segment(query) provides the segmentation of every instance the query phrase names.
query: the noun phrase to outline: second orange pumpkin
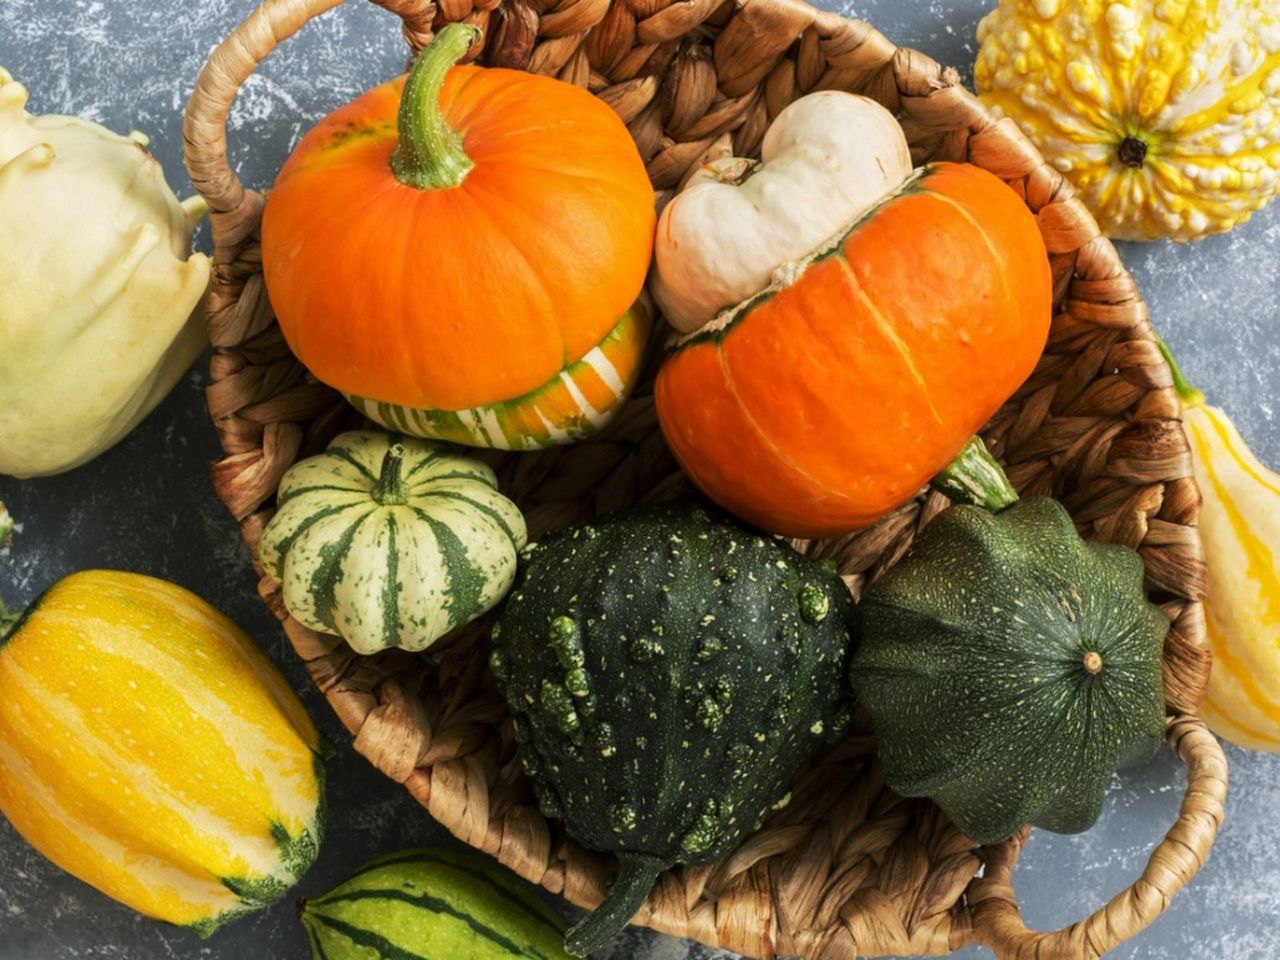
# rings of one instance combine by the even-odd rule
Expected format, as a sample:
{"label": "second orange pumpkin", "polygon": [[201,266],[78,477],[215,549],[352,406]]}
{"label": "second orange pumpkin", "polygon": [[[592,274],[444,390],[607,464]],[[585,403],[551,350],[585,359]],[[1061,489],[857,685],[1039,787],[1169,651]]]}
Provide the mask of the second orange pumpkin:
{"label": "second orange pumpkin", "polygon": [[1035,219],[1017,195],[996,177],[974,166],[943,163],[924,169],[787,284],[773,287],[682,342],[660,370],[655,395],[661,426],[678,460],[697,485],[725,508],[771,531],[797,537],[833,536],[866,526],[913,496],[960,453],[967,442],[1032,373],[1045,344],[1052,311],[1052,282],[1047,253]]}

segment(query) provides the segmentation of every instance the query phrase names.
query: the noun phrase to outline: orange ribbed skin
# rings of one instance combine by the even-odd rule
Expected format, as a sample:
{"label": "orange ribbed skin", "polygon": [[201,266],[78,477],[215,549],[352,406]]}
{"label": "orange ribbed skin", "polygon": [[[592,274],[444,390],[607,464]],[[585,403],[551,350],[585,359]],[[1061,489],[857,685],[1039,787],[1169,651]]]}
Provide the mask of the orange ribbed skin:
{"label": "orange ribbed skin", "polygon": [[1035,218],[1017,195],[995,176],[974,166],[942,162],[924,170],[851,230],[832,252],[816,258],[793,283],[745,303],[720,332],[702,331],[674,351],[659,372],[655,398],[663,431],[681,465],[702,490],[728,510],[770,531],[797,537],[835,536],[868,525],[913,496],[956,457],[967,442],[1031,374],[1043,350],[1052,314],[1052,280],[1047,253]]}
{"label": "orange ribbed skin", "polygon": [[558,80],[506,69],[459,66],[448,72],[439,101],[444,119],[459,135],[474,166],[456,188],[421,189],[398,182],[389,164],[398,144],[397,117],[404,77],[377,87],[324,119],[304,137],[281,171],[265,207],[262,228],[263,267],[270,298],[289,346],[318,379],[350,395],[409,408],[459,410],[511,400],[542,387],[601,343],[638,298],[649,266],[656,218],[651,185],[627,128],[608,106],[582,89]]}

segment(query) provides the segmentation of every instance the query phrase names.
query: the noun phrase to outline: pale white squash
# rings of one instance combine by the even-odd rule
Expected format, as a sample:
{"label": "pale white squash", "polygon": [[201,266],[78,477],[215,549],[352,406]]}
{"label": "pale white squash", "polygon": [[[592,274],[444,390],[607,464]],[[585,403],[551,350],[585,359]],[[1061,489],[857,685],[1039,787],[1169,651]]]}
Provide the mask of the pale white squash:
{"label": "pale white squash", "polygon": [[661,213],[657,233],[651,290],[669,323],[684,334],[698,330],[719,313],[764,290],[781,267],[802,260],[838,236],[913,172],[905,134],[891,113],[873,100],[840,91],[824,91],[804,96],[783,109],[765,133],[760,164],[739,158],[724,158],[698,171]]}
{"label": "pale white squash", "polygon": [[260,560],[267,573],[282,586],[285,607],[296,620],[311,629],[341,635],[357,653],[369,654],[391,647],[421,651],[449,631],[480,616],[505,597],[515,577],[518,551],[527,543],[527,530],[521,511],[497,490],[496,476],[485,463],[459,455],[451,445],[371,431],[354,431],[337,436],[326,452],[296,464],[285,474],[279,489],[279,509],[265,529],[260,542]]}
{"label": "pale white squash", "polygon": [[26,112],[27,90],[0,68],[0,330],[0,474],[27,477],[59,473],[85,463],[119,441],[166,396],[206,344],[200,304],[208,284],[211,263],[205,255],[191,253],[191,231],[206,210],[199,198],[180,203],[166,184],[160,164],[147,152],[143,135],[119,136],[93,123],[64,116],[32,116]]}

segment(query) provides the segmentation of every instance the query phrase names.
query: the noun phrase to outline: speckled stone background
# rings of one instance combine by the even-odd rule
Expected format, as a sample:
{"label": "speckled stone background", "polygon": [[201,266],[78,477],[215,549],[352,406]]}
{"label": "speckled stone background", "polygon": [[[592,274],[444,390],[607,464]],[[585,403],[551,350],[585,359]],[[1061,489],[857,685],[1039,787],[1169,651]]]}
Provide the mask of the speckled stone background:
{"label": "speckled stone background", "polygon": [[[199,592],[243,625],[282,666],[340,752],[331,769],[329,837],[320,859],[298,892],[315,895],[373,855],[448,838],[410,798],[357,757],[255,594],[254,579],[234,525],[210,489],[205,470],[218,451],[203,405],[203,361],[149,420],[113,452],[67,476],[24,484],[0,477],[0,495],[23,525],[10,554],[0,556],[0,591],[13,606],[23,604],[58,577],[85,567],[116,567],[166,577]],[[76,113],[122,131],[135,127],[149,134],[171,182],[182,195],[191,191],[181,163],[181,110],[208,51],[251,9],[251,0],[0,0],[0,62],[31,89],[33,112]],[[1193,246],[1128,246],[1124,251],[1159,325],[1180,355],[1189,375],[1233,414],[1245,436],[1266,460],[1280,465],[1280,441],[1274,405],[1280,396],[1280,348],[1275,301],[1280,293],[1280,203],[1237,232]],[[186,932],[141,919],[52,867],[0,820],[0,960],[207,958],[211,960],[302,960],[307,949],[289,902],[241,921],[204,943]],[[1119,958],[1266,960],[1280,955],[1280,758],[1231,750],[1232,788],[1228,819],[1208,867],[1153,928],[1113,954]],[[398,71],[405,57],[393,19],[365,3],[352,2],[312,26],[269,60],[241,94],[230,123],[233,161],[248,184],[265,187],[300,134],[324,113]],[[1135,876],[1175,813],[1183,777],[1168,757],[1117,779],[1101,823],[1085,836],[1070,838],[1038,833],[1014,874],[1030,923],[1047,929],[1085,916]],[[991,0],[825,0],[844,12],[870,20],[895,39],[969,72],[976,24]],[[635,930],[597,960],[727,960],[728,955]],[[986,955],[977,949],[960,954],[967,960]]]}

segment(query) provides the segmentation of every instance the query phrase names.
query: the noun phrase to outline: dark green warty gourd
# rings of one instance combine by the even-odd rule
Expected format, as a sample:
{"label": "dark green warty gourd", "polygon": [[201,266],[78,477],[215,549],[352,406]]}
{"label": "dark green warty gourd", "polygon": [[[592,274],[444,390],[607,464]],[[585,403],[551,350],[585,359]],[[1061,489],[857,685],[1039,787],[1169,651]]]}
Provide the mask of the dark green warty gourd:
{"label": "dark green warty gourd", "polygon": [[1168,618],[1144,598],[1142,559],[1127,548],[1088,543],[1080,539],[1066,510],[1052,499],[1027,498],[995,514],[970,504],[951,507],[932,521],[905,559],[866,590],[860,607],[861,644],[850,669],[855,694],[873,718],[885,782],[902,795],[931,797],[967,835],[982,843],[998,842],[1028,823],[1058,832],[1079,832],[1091,826],[1100,814],[1104,791],[1116,768],[1153,757],[1162,742],[1164,714],[1161,660]]}
{"label": "dark green warty gourd", "polygon": [[620,931],[640,907],[660,873],[676,863],[707,864],[721,859],[788,799],[789,782],[822,742],[843,728],[850,713],[844,685],[853,612],[850,596],[831,565],[815,562],[688,501],[613,516],[548,537],[525,551],[521,573],[493,632],[492,666],[510,705],[526,771],[534,780],[544,814],[564,821],[569,835],[590,849],[618,854],[622,869],[603,906],[568,934],[566,946],[582,956]]}

